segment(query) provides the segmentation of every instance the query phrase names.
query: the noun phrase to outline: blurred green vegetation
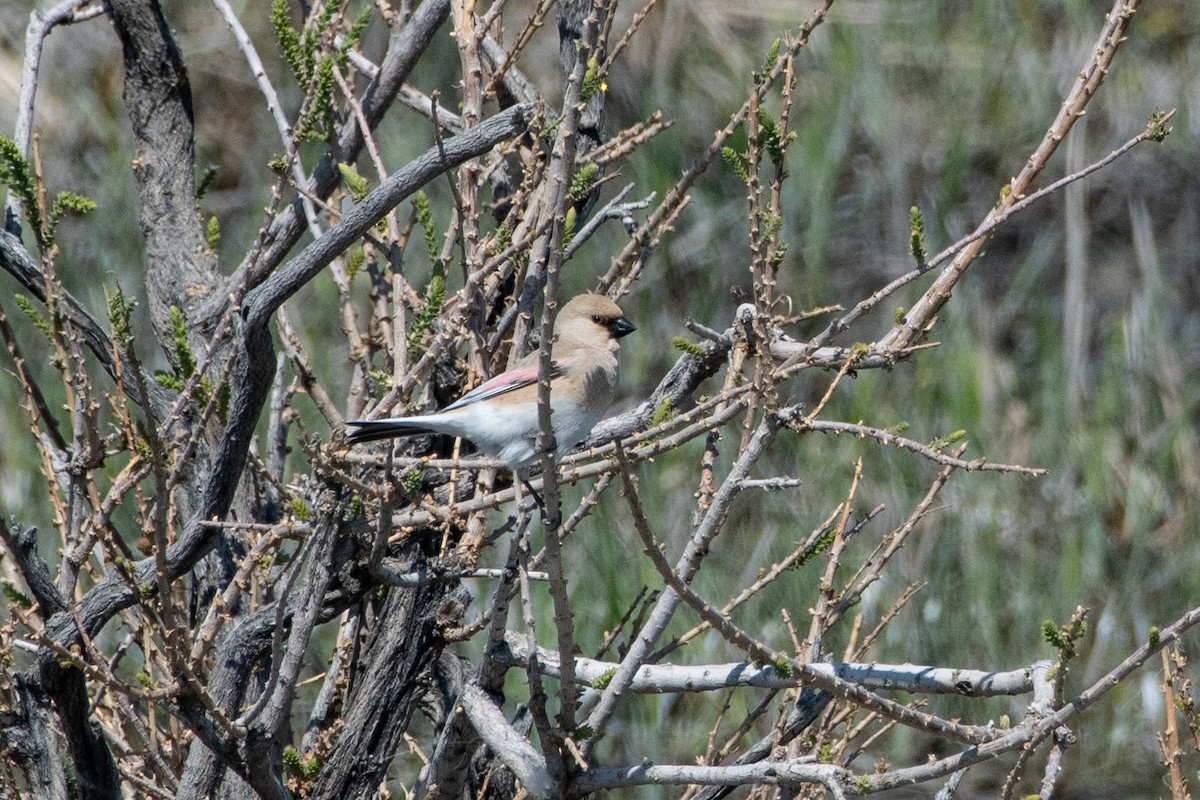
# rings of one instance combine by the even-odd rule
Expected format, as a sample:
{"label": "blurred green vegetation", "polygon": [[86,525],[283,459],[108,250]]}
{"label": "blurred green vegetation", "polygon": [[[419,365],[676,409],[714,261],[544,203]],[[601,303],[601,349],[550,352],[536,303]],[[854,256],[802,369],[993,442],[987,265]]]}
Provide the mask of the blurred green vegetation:
{"label": "blurred green vegetation", "polygon": [[[1098,677],[1200,596],[1196,411],[1200,395],[1200,140],[1200,8],[1181,0],[1144,6],[1111,74],[1069,143],[1088,164],[1139,132],[1154,111],[1178,107],[1171,136],[1078,183],[1071,214],[1061,194],[1022,214],[997,235],[942,315],[933,337],[941,346],[887,372],[866,372],[841,385],[824,416],[887,427],[903,420],[918,441],[966,428],[973,456],[1048,468],[1041,479],[976,473],[955,475],[933,513],[861,605],[868,629],[910,582],[928,582],[879,642],[874,659],[1009,670],[1053,654],[1039,632],[1044,619],[1064,623],[1078,604],[1091,608],[1089,633],[1068,682],[1069,691]],[[839,4],[800,62],[791,125],[799,138],[789,151],[784,237],[792,245],[778,280],[799,309],[854,301],[908,268],[908,208],[923,209],[931,253],[970,231],[1046,129],[1095,38],[1106,3],[859,0]],[[89,219],[65,222],[60,270],[67,285],[94,310],[103,309],[103,289],[118,284],[137,297],[142,267],[117,45],[105,21],[55,31],[48,43],[36,121],[47,185],[89,195],[100,207]],[[808,14],[808,4],[663,3],[610,80],[609,129],[661,110],[677,123],[634,157],[614,183],[636,182],[635,195],[665,191],[737,107],[770,43]],[[785,438],[769,459],[772,470],[804,479],[799,491],[743,498],[696,586],[719,603],[735,577],[747,579],[795,546],[845,496],[856,457],[865,459],[856,513],[885,502],[888,510],[862,532],[846,564],[907,515],[936,472],[929,464],[869,442],[809,435]],[[640,328],[625,348],[624,398],[632,404],[652,387],[677,356],[668,343],[688,316],[722,329],[749,285],[745,189],[720,163],[691,192],[692,200],[624,307]],[[188,61],[197,109],[199,163],[215,163],[218,177],[203,205],[221,222],[221,261],[231,269],[256,234],[271,178],[266,162],[282,148],[243,61],[210,7],[176,1],[165,4]],[[1161,774],[1154,734],[1162,725],[1161,677],[1151,668],[1086,717],[1062,796],[1158,797]],[[643,584],[658,583],[632,531],[624,501],[612,491],[572,546],[572,585],[592,602],[576,606],[581,649],[589,656]],[[693,751],[708,733],[694,728],[692,704],[711,700],[663,697],[633,702],[607,737],[615,761]],[[0,379],[3,510],[48,529],[51,523],[16,381]],[[639,469],[641,491],[672,554],[686,537],[701,445],[698,441]],[[321,374],[336,384],[346,368],[330,282],[309,287],[292,317]],[[787,642],[779,608],[787,607],[804,631],[817,577],[813,566],[793,573],[740,610],[736,618]],[[428,127],[398,108],[378,135],[386,163],[397,166],[425,147]],[[615,225],[599,234],[571,264],[567,290],[585,289],[623,242]],[[447,37],[413,79],[452,105],[457,58]],[[243,4],[243,15],[279,88],[290,85],[267,31],[266,5]],[[933,700],[933,709],[957,711],[977,722],[1021,713],[1023,702]],[[546,34],[521,64],[546,92],[555,92],[557,43]],[[921,281],[852,330],[841,344],[871,339],[924,287]],[[0,21],[2,72],[19,73],[23,14]],[[1069,302],[1063,290],[1068,236],[1081,242],[1085,292]],[[700,636],[685,653],[695,661],[738,657],[715,637]],[[829,376],[806,373],[787,389],[797,398],[820,398]],[[0,131],[12,132],[16,86],[0,83]],[[443,182],[429,189],[436,223],[446,225],[450,202]],[[897,760],[922,752],[927,743],[897,732]],[[1070,320],[1082,320],[1083,348],[1071,349],[1065,332]],[[367,54],[382,52],[382,34],[373,27],[364,38]],[[1067,173],[1059,151],[1039,186]],[[735,694],[726,728],[753,699]],[[419,277],[429,265],[414,247],[409,268]],[[24,336],[33,362],[44,354],[36,336]],[[137,314],[143,341],[152,341],[145,314]]]}

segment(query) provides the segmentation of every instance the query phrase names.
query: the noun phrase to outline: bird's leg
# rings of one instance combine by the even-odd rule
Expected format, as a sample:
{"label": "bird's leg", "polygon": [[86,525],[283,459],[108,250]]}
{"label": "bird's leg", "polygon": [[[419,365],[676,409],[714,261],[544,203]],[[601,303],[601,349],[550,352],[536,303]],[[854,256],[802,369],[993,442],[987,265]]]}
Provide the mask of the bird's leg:
{"label": "bird's leg", "polygon": [[535,502],[537,507],[544,517],[545,513],[545,504],[538,492],[533,487],[529,480],[529,473],[527,469],[514,470],[516,499],[519,510],[523,501],[523,490],[528,491]]}
{"label": "bird's leg", "polygon": [[539,493],[535,490],[527,478],[521,478],[520,482],[521,482],[531,495],[543,517],[545,516],[546,508],[543,500]]}

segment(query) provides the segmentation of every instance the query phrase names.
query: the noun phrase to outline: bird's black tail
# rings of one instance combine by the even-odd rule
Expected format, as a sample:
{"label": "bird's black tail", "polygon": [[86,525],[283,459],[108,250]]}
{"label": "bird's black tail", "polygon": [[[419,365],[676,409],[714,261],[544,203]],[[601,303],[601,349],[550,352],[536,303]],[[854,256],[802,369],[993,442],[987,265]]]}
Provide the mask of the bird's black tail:
{"label": "bird's black tail", "polygon": [[431,433],[430,429],[413,422],[390,420],[360,420],[348,421],[346,425],[353,428],[349,433],[346,439],[348,444],[355,444],[425,433]]}

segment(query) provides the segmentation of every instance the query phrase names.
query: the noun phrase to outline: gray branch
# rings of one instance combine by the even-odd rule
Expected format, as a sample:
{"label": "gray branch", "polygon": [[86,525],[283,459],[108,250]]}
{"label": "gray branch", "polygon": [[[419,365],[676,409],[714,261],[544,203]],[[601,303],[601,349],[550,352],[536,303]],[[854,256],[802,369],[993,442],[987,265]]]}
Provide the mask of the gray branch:
{"label": "gray branch", "polygon": [[[124,52],[124,98],[134,140],[133,171],[139,197],[141,230],[146,243],[146,283],[154,328],[160,343],[170,343],[174,335],[169,313],[170,306],[188,311],[209,295],[218,283],[217,259],[207,242],[197,203],[195,179],[194,115],[190,84],[182,56],[159,4],[153,0],[109,0],[105,5]],[[194,344],[201,345],[207,332],[195,329],[190,332]]]}
{"label": "gray branch", "polygon": [[[68,325],[79,333],[83,342],[93,354],[108,375],[115,381],[118,377],[112,341],[107,329],[70,293],[58,286],[58,308]],[[6,231],[0,229],[0,267],[14,278],[26,292],[42,303],[46,302],[46,277],[40,266],[17,237]],[[160,417],[170,408],[171,400],[170,393],[152,381],[146,381],[146,387],[155,415]],[[126,363],[120,374],[127,394],[131,399],[139,396],[139,377]]]}
{"label": "gray branch", "polygon": [[[814,672],[851,682],[871,690],[903,691],[918,694],[952,694],[973,697],[1009,696],[1028,693],[1034,689],[1034,670],[1048,666],[1047,662],[1016,670],[998,672],[907,664],[867,664],[835,662],[808,664]],[[652,664],[643,665],[635,675],[627,691],[638,693],[704,692],[737,688],[786,689],[806,685],[801,676],[782,676],[771,666],[756,665],[751,662],[687,666]],[[612,675],[619,664],[578,657],[575,661],[576,683],[592,686]],[[520,668],[528,663],[528,645],[520,635],[510,634],[505,638],[509,653],[503,660],[506,666]],[[559,677],[559,655],[553,650],[538,648],[539,662],[548,675]]]}
{"label": "gray branch", "polygon": [[794,786],[805,784],[817,784],[825,786],[836,797],[846,797],[847,784],[852,785],[853,774],[841,767],[816,763],[814,757],[809,756],[783,762],[769,761],[748,765],[719,766],[642,764],[637,766],[589,769],[572,780],[572,789],[580,792],[648,785],[682,785],[687,784],[734,787],[755,784]]}
{"label": "gray branch", "polygon": [[553,798],[561,796],[555,790],[554,782],[540,753],[531,745],[527,739],[516,732],[500,710],[480,687],[473,683],[468,683],[459,697],[459,702],[471,723],[482,739],[514,773],[531,796],[538,798]]}
{"label": "gray branch", "polygon": [[46,710],[50,704],[37,682],[17,673],[13,678],[12,696],[15,701],[12,708],[0,714],[0,746],[13,763],[25,772],[29,800],[66,800],[70,797],[57,738],[52,731],[49,716]]}

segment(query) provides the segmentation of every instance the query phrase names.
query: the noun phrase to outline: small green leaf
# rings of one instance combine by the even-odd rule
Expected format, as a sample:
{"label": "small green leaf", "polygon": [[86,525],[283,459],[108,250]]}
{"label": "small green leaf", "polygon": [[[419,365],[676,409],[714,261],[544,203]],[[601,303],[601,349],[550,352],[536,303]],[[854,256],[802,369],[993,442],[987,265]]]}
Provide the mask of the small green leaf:
{"label": "small green leaf", "polygon": [[422,483],[422,476],[420,470],[414,468],[405,473],[402,479],[402,489],[407,496],[414,497],[419,493]]}
{"label": "small green leaf", "polygon": [[369,23],[374,9],[373,4],[368,4],[360,11],[359,15],[343,35],[341,44],[339,48],[337,62],[339,67],[345,66],[349,53],[358,43],[361,39],[362,34]]}
{"label": "small green leaf", "polygon": [[572,202],[576,202],[583,198],[590,190],[594,184],[600,168],[594,163],[588,163],[583,166],[575,175],[572,179],[569,191],[569,197]]}
{"label": "small green leaf", "polygon": [[939,452],[955,442],[961,439],[966,435],[966,431],[961,429],[955,431],[948,435],[943,437],[936,437],[930,444],[930,448],[935,451]]}
{"label": "small green leaf", "polygon": [[292,71],[298,83],[303,86],[307,85],[309,79],[304,62],[300,36],[296,30],[291,26],[290,17],[286,0],[273,0],[271,8],[270,19],[282,54]]}
{"label": "small green leaf", "polygon": [[793,569],[798,569],[811,561],[825,551],[832,545],[836,538],[837,532],[836,528],[829,528],[820,535],[800,556],[794,563]]}
{"label": "small green leaf", "polygon": [[34,307],[31,301],[25,296],[19,293],[14,295],[14,299],[20,309],[39,331],[49,340],[53,341],[54,337],[54,331],[49,323]]}
{"label": "small green leaf", "polygon": [[185,385],[184,381],[176,376],[162,372],[156,372],[154,376],[155,382],[162,387],[179,392],[183,390]]}
{"label": "small green leaf", "polygon": [[214,182],[218,172],[218,168],[216,164],[209,164],[204,169],[197,182],[196,197],[198,200],[203,198],[211,188]]}
{"label": "small green leaf", "polygon": [[220,224],[216,215],[209,218],[206,227],[206,243],[209,249],[213,251],[217,250],[220,240]]}
{"label": "small green leaf", "polygon": [[1147,126],[1148,134],[1148,138],[1155,142],[1161,142],[1171,133],[1172,129],[1166,126],[1163,121],[1166,115],[1163,111],[1158,111],[1151,116]]}
{"label": "small green leaf", "polygon": [[575,234],[575,227],[577,219],[577,213],[575,207],[569,207],[566,212],[564,219],[563,225],[562,246],[564,250],[568,247]]}
{"label": "small green leaf", "polygon": [[120,345],[122,349],[126,349],[131,345],[133,337],[131,319],[133,309],[136,305],[136,301],[126,301],[122,291],[118,288],[109,298],[108,307],[108,317],[115,341]]}
{"label": "small green leaf", "polygon": [[437,261],[438,256],[435,230],[428,197],[423,191],[418,191],[414,197],[413,204],[416,218],[424,233],[425,244],[432,260]]}
{"label": "small green leaf", "polygon": [[369,188],[368,181],[359,173],[353,164],[345,163],[338,163],[338,168],[345,183],[353,199],[356,203],[361,201],[367,195]]}
{"label": "small green leaf", "polygon": [[426,291],[425,305],[419,313],[409,334],[409,344],[411,348],[416,348],[420,343],[424,335],[435,323],[440,315],[445,295],[445,286],[444,265],[439,261],[434,261],[434,272]]}
{"label": "small green leaf", "polygon": [[0,184],[7,186],[21,200],[26,215],[40,243],[42,242],[43,226],[35,181],[29,164],[21,154],[14,140],[0,134]]}
{"label": "small green leaf", "polygon": [[360,247],[356,247],[347,252],[346,263],[346,267],[347,277],[349,281],[353,281],[355,277],[361,269],[365,261],[365,251]]}
{"label": "small green leaf", "polygon": [[304,778],[311,780],[319,776],[321,768],[321,760],[315,755],[304,760],[301,765],[301,773]]}
{"label": "small green leaf", "polygon": [[722,148],[722,157],[725,162],[745,184],[749,182],[749,174],[745,162],[745,155],[728,146]]}
{"label": "small green leaf", "polygon": [[606,91],[607,86],[600,75],[599,70],[600,65],[598,60],[594,55],[588,60],[586,70],[581,83],[580,92],[580,96],[581,102],[586,102],[597,94]]}
{"label": "small green leaf", "polygon": [[291,773],[298,776],[301,772],[302,765],[300,755],[294,746],[288,745],[283,748],[282,760]]}
{"label": "small green leaf", "polygon": [[169,309],[169,315],[173,333],[173,351],[176,359],[179,375],[184,381],[194,374],[197,363],[188,339],[187,321],[182,310],[172,305]]}
{"label": "small green leaf", "polygon": [[681,336],[677,336],[672,338],[672,344],[676,349],[694,356],[702,356],[706,353],[702,347]]}
{"label": "small green leaf", "polygon": [[594,689],[601,690],[605,690],[617,673],[617,668],[613,667],[608,670],[591,682]]}
{"label": "small green leaf", "polygon": [[290,509],[293,516],[300,521],[309,521],[312,517],[310,509],[301,498],[292,498],[290,504]]}
{"label": "small green leaf", "polygon": [[68,212],[81,216],[94,211],[97,207],[95,201],[85,196],[66,191],[61,191],[51,205],[49,228],[52,234],[63,217]]}
{"label": "small green leaf", "polygon": [[781,137],[777,123],[761,106],[757,111],[757,119],[759,127],[758,140],[759,146],[766,151],[773,165],[778,169],[783,163],[785,144]]}
{"label": "small green leaf", "polygon": [[754,74],[755,82],[760,83],[770,72],[773,69],[778,57],[781,46],[781,39],[776,38],[772,44],[763,63]]}
{"label": "small green leaf", "polygon": [[674,418],[678,415],[678,411],[672,405],[670,398],[664,398],[660,404],[655,410],[649,424],[651,428],[655,427],[668,421]]}
{"label": "small green leaf", "polygon": [[926,244],[923,217],[918,207],[914,206],[910,208],[910,252],[919,265],[925,265],[927,261]]}
{"label": "small green leaf", "polygon": [[33,607],[34,601],[26,595],[21,592],[12,584],[6,581],[0,586],[6,599],[11,603],[27,609]]}

